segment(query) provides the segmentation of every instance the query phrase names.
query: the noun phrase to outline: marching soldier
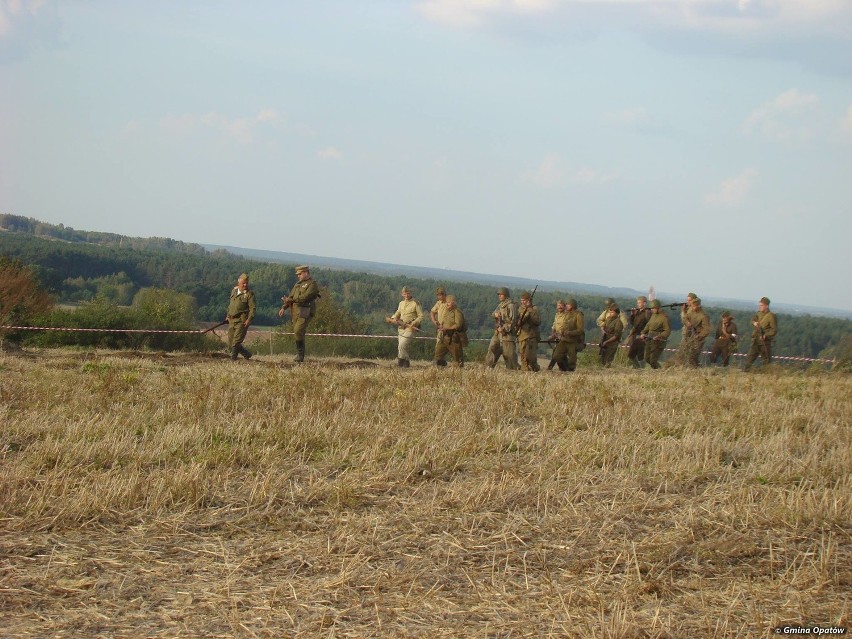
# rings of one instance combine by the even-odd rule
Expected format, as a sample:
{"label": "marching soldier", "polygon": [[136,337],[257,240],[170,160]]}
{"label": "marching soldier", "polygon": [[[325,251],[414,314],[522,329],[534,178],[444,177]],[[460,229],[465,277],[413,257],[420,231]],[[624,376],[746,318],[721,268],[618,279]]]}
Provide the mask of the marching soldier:
{"label": "marching soldier", "polygon": [[670,323],[667,315],[662,309],[659,300],[652,300],[649,305],[652,315],[645,325],[641,333],[642,339],[645,344],[645,359],[652,369],[660,369],[659,361],[671,332]]}
{"label": "marching soldier", "polygon": [[442,358],[438,358],[437,353],[442,338],[440,327],[446,307],[446,292],[444,288],[440,286],[435,289],[436,301],[430,312],[430,318],[437,330],[437,335],[435,347],[435,357],[436,363],[440,366],[446,366],[447,362]]}
{"label": "marching soldier", "polygon": [[577,359],[577,353],[585,349],[584,314],[577,309],[577,303],[574,298],[570,298],[565,302],[561,328],[557,333],[556,322],[554,322],[554,330],[557,334],[559,341],[554,350],[553,358],[561,371],[576,371]]}
{"label": "marching soldier", "polygon": [[394,314],[385,320],[398,327],[398,366],[404,368],[410,367],[410,348],[415,332],[418,331],[423,318],[423,312],[420,304],[414,298],[409,286],[404,286],[401,290],[402,300]]}
{"label": "marching soldier", "polygon": [[630,320],[631,327],[628,337],[628,358],[634,368],[640,368],[644,366],[644,355],[645,345],[639,337],[645,325],[652,315],[651,311],[646,307],[647,299],[645,296],[638,296],[636,302],[636,307],[630,310]]}
{"label": "marching soldier", "polygon": [[[547,367],[548,371],[552,370],[554,366],[558,364],[560,359],[557,353],[558,343],[562,333],[565,316],[565,301],[561,299],[556,301],[556,311],[552,327],[551,333],[548,339],[549,342],[555,342],[556,344],[553,348],[551,359]],[[565,370],[560,364],[559,370]]]}
{"label": "marching soldier", "polygon": [[620,311],[616,304],[612,304],[609,309],[602,328],[601,329],[603,334],[600,344],[600,362],[604,367],[609,368],[617,352],[623,333],[624,325],[620,316]]}
{"label": "marching soldier", "polygon": [[468,344],[466,321],[463,314],[456,304],[456,299],[454,295],[447,295],[443,319],[438,325],[440,340],[436,348],[434,365],[441,365],[440,363],[448,352],[453,356],[456,365],[460,368],[464,365],[463,347]]}
{"label": "marching soldier", "polygon": [[489,344],[489,348],[486,357],[486,365],[494,369],[502,354],[506,367],[510,370],[518,370],[517,340],[513,328],[518,316],[517,305],[511,300],[509,290],[505,287],[501,287],[497,292],[499,302],[492,315],[495,320],[495,329],[494,334]]}
{"label": "marching soldier", "polygon": [[533,304],[532,297],[529,292],[525,291],[521,295],[521,308],[517,322],[518,330],[518,338],[521,354],[521,368],[525,371],[531,370],[535,372],[539,371],[540,367],[537,361],[538,344],[540,335],[539,328],[541,321],[539,310]]}
{"label": "marching soldier", "polygon": [[298,280],[288,296],[282,298],[283,305],[278,313],[279,317],[283,317],[287,308],[290,307],[297,353],[295,362],[303,362],[305,355],[305,338],[307,326],[316,313],[316,300],[320,295],[318,284],[311,277],[308,266],[298,266],[295,270]]}
{"label": "marching soldier", "polygon": [[255,294],[249,287],[249,277],[247,273],[242,273],[239,277],[236,285],[231,292],[226,317],[229,324],[228,335],[228,343],[231,360],[236,360],[241,353],[247,361],[253,354],[242,345],[247,333],[248,328],[256,315],[256,305]]}
{"label": "marching soldier", "polygon": [[777,319],[774,313],[769,310],[770,301],[766,296],[759,300],[759,310],[752,318],[753,329],[751,346],[744,369],[749,370],[759,355],[764,365],[771,363],[772,345],[777,334]]}
{"label": "marching soldier", "polygon": [[694,297],[691,301],[689,309],[683,314],[685,334],[683,344],[679,351],[685,364],[692,367],[698,367],[704,341],[711,331],[709,318],[702,308],[700,298]]}
{"label": "marching soldier", "polygon": [[722,366],[726,367],[729,365],[730,357],[737,349],[737,343],[738,333],[737,326],[731,314],[727,311],[723,311],[715,335],[715,340],[713,344],[709,358],[709,364],[715,364],[720,357],[722,358]]}

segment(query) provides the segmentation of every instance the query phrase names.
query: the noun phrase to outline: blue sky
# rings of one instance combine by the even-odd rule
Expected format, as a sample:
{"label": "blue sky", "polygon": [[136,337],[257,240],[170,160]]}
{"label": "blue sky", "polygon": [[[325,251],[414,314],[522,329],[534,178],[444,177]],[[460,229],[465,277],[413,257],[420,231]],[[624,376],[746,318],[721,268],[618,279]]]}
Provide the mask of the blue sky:
{"label": "blue sky", "polygon": [[89,230],[556,280],[755,300],[765,294],[776,301],[852,310],[852,2],[841,0],[482,0],[254,2],[183,1],[0,0],[0,211]]}

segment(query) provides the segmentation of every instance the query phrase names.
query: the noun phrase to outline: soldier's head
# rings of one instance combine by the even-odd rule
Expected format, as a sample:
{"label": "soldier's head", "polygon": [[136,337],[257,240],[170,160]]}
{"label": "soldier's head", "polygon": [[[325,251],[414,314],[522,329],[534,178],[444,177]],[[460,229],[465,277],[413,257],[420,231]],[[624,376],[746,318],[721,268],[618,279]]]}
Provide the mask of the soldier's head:
{"label": "soldier's head", "polygon": [[309,267],[305,265],[298,266],[294,269],[299,280],[302,281],[309,278],[310,274]]}
{"label": "soldier's head", "polygon": [[732,321],[732,317],[731,314],[727,311],[723,311],[721,315],[722,321],[726,324],[730,323]]}
{"label": "soldier's head", "polygon": [[238,278],[237,282],[237,286],[241,291],[245,290],[248,286],[249,282],[249,277],[247,273],[242,273]]}
{"label": "soldier's head", "polygon": [[564,312],[565,308],[565,301],[561,299],[560,299],[556,301],[556,308],[557,312]]}
{"label": "soldier's head", "polygon": [[661,312],[661,303],[657,300],[653,300],[649,303],[649,307],[652,311],[654,314]]}
{"label": "soldier's head", "polygon": [[576,310],[577,306],[577,301],[573,298],[568,298],[566,301],[566,310],[571,311]]}
{"label": "soldier's head", "polygon": [[510,292],[508,288],[506,287],[501,287],[497,290],[497,294],[500,300],[502,301],[510,297]]}
{"label": "soldier's head", "polygon": [[697,297],[692,297],[694,298],[690,301],[690,305],[693,310],[699,310],[701,307],[701,299]]}
{"label": "soldier's head", "polygon": [[407,286],[403,286],[401,290],[401,295],[406,301],[412,299],[413,294],[412,293],[411,289]]}
{"label": "soldier's head", "polygon": [[444,288],[440,286],[436,288],[435,293],[438,300],[440,300],[444,301],[446,296],[446,292]]}
{"label": "soldier's head", "polygon": [[770,303],[770,299],[766,297],[762,297],[759,301],[759,310],[762,311],[768,311]]}
{"label": "soldier's head", "polygon": [[612,318],[618,315],[619,311],[619,309],[617,305],[613,303],[608,308],[607,312],[607,316],[608,318]]}
{"label": "soldier's head", "polygon": [[532,302],[531,294],[527,291],[523,291],[520,296],[521,304],[527,307],[531,306]]}
{"label": "soldier's head", "polygon": [[686,297],[687,303],[690,304],[696,299],[698,299],[698,296],[693,292],[689,292]]}
{"label": "soldier's head", "polygon": [[646,306],[647,302],[647,298],[644,296],[639,296],[636,301],[637,303],[637,307],[639,310],[643,310]]}
{"label": "soldier's head", "polygon": [[456,306],[456,297],[453,295],[447,295],[445,300],[447,305],[447,308],[451,310],[455,308]]}

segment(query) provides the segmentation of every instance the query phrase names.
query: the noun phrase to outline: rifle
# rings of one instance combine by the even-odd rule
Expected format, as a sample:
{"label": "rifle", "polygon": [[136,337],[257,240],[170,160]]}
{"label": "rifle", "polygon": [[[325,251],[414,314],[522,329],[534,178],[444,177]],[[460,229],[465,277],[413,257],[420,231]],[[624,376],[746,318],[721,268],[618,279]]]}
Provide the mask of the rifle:
{"label": "rifle", "polygon": [[219,323],[202,331],[201,334],[205,334],[209,332],[213,331],[217,328],[229,323],[229,319],[225,319]]}
{"label": "rifle", "polygon": [[411,329],[415,331],[421,332],[420,328],[411,324],[411,323],[407,324],[401,323],[397,319],[387,316],[385,318],[385,322],[391,324],[395,325],[404,329],[404,330]]}
{"label": "rifle", "polygon": [[522,313],[521,313],[516,322],[518,333],[522,325],[528,309],[532,306],[533,299],[535,294],[537,290],[537,284],[530,296],[530,306],[525,306]]}

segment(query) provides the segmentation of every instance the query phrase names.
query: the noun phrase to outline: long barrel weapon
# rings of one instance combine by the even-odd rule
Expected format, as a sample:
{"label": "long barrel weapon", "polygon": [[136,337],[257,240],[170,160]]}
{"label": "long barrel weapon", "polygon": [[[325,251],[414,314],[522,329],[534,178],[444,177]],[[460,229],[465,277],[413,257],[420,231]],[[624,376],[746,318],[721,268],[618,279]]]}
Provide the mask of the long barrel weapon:
{"label": "long barrel weapon", "polygon": [[213,326],[210,327],[201,332],[201,334],[205,334],[215,330],[215,329],[220,327],[226,324],[228,324],[228,320],[226,319]]}
{"label": "long barrel weapon", "polygon": [[527,314],[528,309],[532,304],[538,285],[536,285],[533,291],[530,296],[530,306],[525,306],[522,312],[517,320],[517,328],[519,331],[523,323],[524,318]]}
{"label": "long barrel weapon", "polygon": [[386,323],[395,325],[402,328],[406,330],[411,329],[415,331],[421,332],[420,328],[411,324],[412,323],[406,324],[401,322],[395,318],[388,316],[384,318]]}

